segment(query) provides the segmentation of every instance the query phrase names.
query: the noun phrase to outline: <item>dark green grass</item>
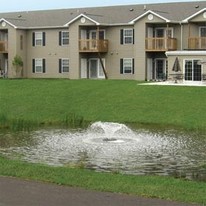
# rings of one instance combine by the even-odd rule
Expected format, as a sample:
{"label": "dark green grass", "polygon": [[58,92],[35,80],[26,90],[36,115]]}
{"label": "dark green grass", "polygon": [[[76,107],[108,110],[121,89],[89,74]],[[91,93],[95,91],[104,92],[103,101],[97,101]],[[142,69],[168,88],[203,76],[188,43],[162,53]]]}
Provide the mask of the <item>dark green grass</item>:
{"label": "dark green grass", "polygon": [[104,191],[128,194],[142,196],[147,197],[158,198],[182,202],[197,203],[202,204],[206,204],[206,198],[205,194],[206,190],[206,183],[198,182],[187,181],[179,179],[175,179],[170,177],[146,176],[139,176],[125,175],[109,173],[100,173],[88,170],[75,168],[59,167],[51,167],[43,165],[25,163],[18,161],[5,159],[7,158],[0,157],[0,175],[5,176],[10,176],[22,178],[48,182],[63,185],[79,187],[82,187],[93,190]]}
{"label": "dark green grass", "polygon": [[[186,129],[199,129],[205,131],[206,125],[206,87],[140,86],[138,81],[126,81],[110,80],[106,81],[86,80],[47,80],[43,79],[39,80],[34,79],[26,80],[0,80],[0,128],[12,128],[16,129],[21,128],[44,124],[71,124],[74,122],[81,126],[81,122],[108,121],[149,125],[156,127],[174,127]],[[193,202],[201,204],[206,204],[206,184],[202,182],[194,182],[166,177],[142,176],[130,176],[118,174],[114,174],[98,173],[82,169],[52,167],[35,164],[22,163],[18,161],[10,160],[0,157],[0,175],[13,176],[62,184],[66,185],[83,187],[96,190],[130,194],[174,200],[182,202]]]}
{"label": "dark green grass", "polygon": [[0,80],[0,113],[3,118],[0,123],[6,120],[19,119],[28,120],[32,122],[45,123],[56,123],[64,121],[72,114],[82,118],[86,121],[92,122],[97,121],[110,121],[127,123],[148,124],[181,127],[187,129],[205,129],[206,123],[206,87],[186,87],[164,86],[140,86],[138,82],[134,81],[130,81],[110,80],[106,81],[94,80],[47,80],[43,79],[39,80]]}

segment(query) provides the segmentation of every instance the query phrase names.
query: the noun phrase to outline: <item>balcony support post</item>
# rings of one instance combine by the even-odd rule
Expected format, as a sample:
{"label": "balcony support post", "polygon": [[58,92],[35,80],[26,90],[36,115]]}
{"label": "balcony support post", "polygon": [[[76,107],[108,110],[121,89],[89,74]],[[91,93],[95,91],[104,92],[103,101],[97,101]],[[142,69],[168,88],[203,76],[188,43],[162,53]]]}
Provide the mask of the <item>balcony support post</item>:
{"label": "balcony support post", "polygon": [[102,60],[101,55],[102,54],[98,53],[98,57],[99,57],[102,68],[105,76],[105,79],[108,79],[108,77],[104,64]]}

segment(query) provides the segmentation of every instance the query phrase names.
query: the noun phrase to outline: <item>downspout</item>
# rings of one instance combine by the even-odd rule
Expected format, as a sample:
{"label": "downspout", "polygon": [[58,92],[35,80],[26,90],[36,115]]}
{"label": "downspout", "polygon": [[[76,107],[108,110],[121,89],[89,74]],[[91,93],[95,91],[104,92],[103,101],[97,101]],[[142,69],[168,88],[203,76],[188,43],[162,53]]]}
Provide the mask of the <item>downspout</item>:
{"label": "downspout", "polygon": [[180,42],[181,40],[180,49],[182,52],[183,48],[183,27],[182,22],[179,23],[181,27],[181,37]]}

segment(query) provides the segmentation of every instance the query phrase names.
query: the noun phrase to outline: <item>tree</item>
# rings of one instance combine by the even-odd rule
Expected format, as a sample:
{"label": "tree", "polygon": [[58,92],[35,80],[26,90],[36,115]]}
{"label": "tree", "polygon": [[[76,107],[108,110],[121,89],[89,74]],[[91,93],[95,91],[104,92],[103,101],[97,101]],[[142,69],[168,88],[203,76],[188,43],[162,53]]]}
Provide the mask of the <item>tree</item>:
{"label": "tree", "polygon": [[16,55],[13,60],[12,63],[15,68],[16,75],[20,75],[18,74],[22,75],[21,70],[22,72],[23,65],[23,61],[21,57],[22,56]]}

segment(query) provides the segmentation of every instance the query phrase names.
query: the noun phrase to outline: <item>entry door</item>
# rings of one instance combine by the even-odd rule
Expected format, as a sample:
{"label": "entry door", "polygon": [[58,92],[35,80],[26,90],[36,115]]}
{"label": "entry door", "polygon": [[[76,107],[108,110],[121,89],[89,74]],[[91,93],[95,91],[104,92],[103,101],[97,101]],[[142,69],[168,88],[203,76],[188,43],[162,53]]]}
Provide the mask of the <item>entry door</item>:
{"label": "entry door", "polygon": [[98,35],[100,36],[97,36],[97,30],[91,30],[90,33],[90,39],[93,40],[91,44],[91,48],[93,49],[97,47],[97,41],[95,40],[99,39],[101,40],[105,39],[105,31],[104,30],[100,30]]}
{"label": "entry door", "polygon": [[[97,30],[91,30],[90,33],[90,39],[97,39]],[[99,30],[99,35],[98,39],[102,40],[105,39],[105,30]]]}
{"label": "entry door", "polygon": [[156,80],[164,80],[166,76],[166,60],[164,59],[156,59],[155,62],[155,74]]}
{"label": "entry door", "polygon": [[[92,58],[94,59],[90,59],[89,62],[89,77],[92,78],[105,78],[105,77],[102,66],[101,65],[100,60],[96,58]],[[105,59],[102,59],[102,60],[105,65]]]}
{"label": "entry door", "polygon": [[200,38],[201,36],[200,41],[200,48],[198,49],[205,49],[206,47],[206,27],[200,27]]}
{"label": "entry door", "polygon": [[202,66],[198,64],[199,60],[185,60],[185,67],[184,65],[185,71],[185,81],[201,81],[202,77],[201,79],[202,73]]}
{"label": "entry door", "polygon": [[6,76],[8,72],[8,59],[5,59],[5,71],[4,72]]}
{"label": "entry door", "polygon": [[90,59],[89,64],[90,78],[97,78],[98,76],[98,59]]}

